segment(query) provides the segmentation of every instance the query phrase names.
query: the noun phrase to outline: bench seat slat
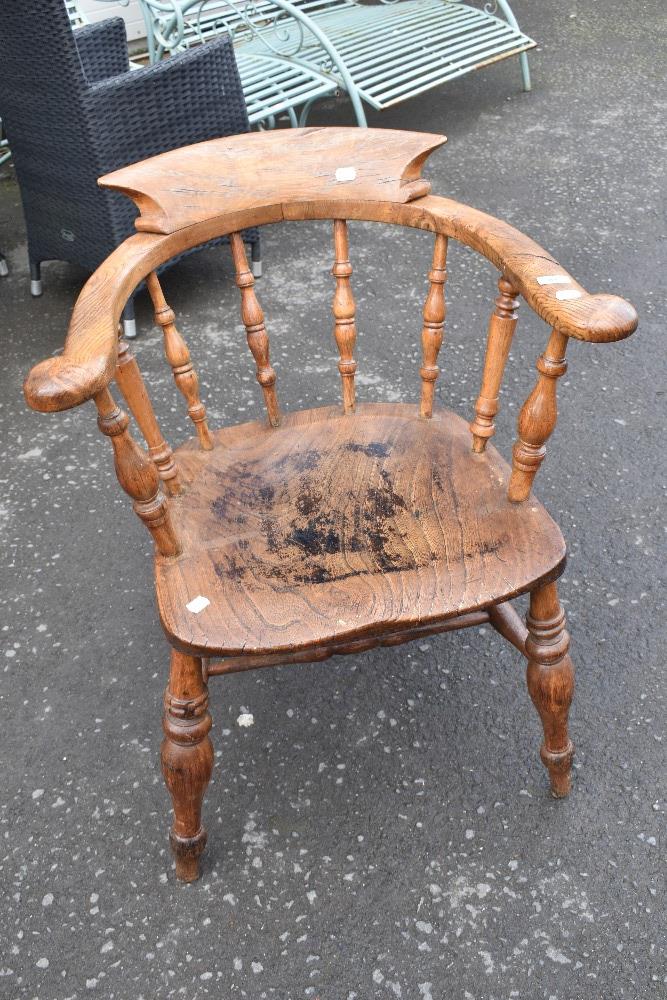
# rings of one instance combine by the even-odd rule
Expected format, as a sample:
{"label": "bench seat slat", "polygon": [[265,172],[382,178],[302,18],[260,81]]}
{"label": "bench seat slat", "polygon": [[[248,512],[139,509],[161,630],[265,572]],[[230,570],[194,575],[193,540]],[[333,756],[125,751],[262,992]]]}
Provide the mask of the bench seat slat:
{"label": "bench seat slat", "polygon": [[360,82],[367,86],[377,79],[400,79],[393,73],[400,74],[406,70],[417,60],[423,68],[426,59],[440,63],[456,60],[468,52],[485,50],[495,42],[501,44],[510,39],[515,42],[514,34],[501,28],[489,27],[480,32],[476,32],[461,36],[444,46],[442,33],[435,31],[420,37],[414,44],[409,51],[397,49],[380,54],[374,59],[363,58],[357,64],[355,60],[351,65],[358,65],[358,74]]}
{"label": "bench seat slat", "polygon": [[247,104],[248,117],[251,125],[262,121],[273,115],[277,115],[291,108],[305,104],[309,100],[325,96],[333,92],[337,86],[336,82],[320,74],[280,59],[242,51],[237,52],[237,62]]}

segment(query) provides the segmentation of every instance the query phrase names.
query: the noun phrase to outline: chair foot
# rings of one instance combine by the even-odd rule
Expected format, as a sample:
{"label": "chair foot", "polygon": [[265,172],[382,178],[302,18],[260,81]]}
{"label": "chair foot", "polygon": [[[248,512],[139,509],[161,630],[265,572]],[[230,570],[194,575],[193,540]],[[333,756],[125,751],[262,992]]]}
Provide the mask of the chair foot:
{"label": "chair foot", "polygon": [[542,721],[544,733],[544,741],[541,751],[541,758],[549,773],[552,794],[558,798],[564,797],[570,792],[570,778],[574,749],[568,735],[568,715],[574,688],[574,669],[568,653],[570,637],[565,629],[565,616],[558,599],[556,583],[549,583],[532,592],[530,596],[530,608],[526,621],[528,632],[526,643],[526,654],[528,658],[527,677],[528,691]]}
{"label": "chair foot", "polygon": [[172,650],[169,684],[165,693],[163,725],[165,736],[162,746],[161,760],[163,776],[172,800],[174,819],[169,842],[175,858],[177,879],[186,882],[195,881],[199,876],[199,858],[205,847],[207,835],[201,821],[202,801],[211,776],[213,763],[213,750],[208,734],[211,727],[211,718],[208,709],[208,692],[203,677],[201,659]]}
{"label": "chair foot", "polygon": [[30,285],[30,292],[33,297],[41,297],[43,290],[41,276],[41,264],[37,261],[30,260],[30,274],[31,278]]}
{"label": "chair foot", "polygon": [[123,334],[125,338],[131,340],[137,338],[137,332],[136,321],[133,317],[132,319],[123,319]]}

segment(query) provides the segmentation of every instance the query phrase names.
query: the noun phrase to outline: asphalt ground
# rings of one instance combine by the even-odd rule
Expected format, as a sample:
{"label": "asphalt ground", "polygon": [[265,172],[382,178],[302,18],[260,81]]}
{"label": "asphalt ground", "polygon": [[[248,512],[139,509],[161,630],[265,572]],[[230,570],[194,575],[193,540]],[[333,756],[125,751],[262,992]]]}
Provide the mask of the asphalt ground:
{"label": "asphalt ground", "polygon": [[[170,997],[470,1000],[667,997],[665,950],[665,593],[664,589],[665,273],[665,17],[659,1],[538,3],[516,0],[515,13],[540,47],[531,57],[534,90],[523,94],[517,61],[505,61],[368,120],[374,126],[445,132],[450,141],[426,169],[435,191],[499,215],[539,241],[589,289],[627,296],[641,315],[637,335],[617,345],[571,344],[568,372],[559,385],[560,416],[536,490],[567,536],[570,560],[561,585],[578,676],[570,727],[577,749],[572,796],[554,802],[539,758],[540,726],[527,694],[521,656],[486,627],[390,649],[217,679],[211,685],[216,765],[204,808],[209,837],[201,881],[185,888],[175,882],[167,841],[169,807],[159,771],[160,713],[169,652],[155,613],[149,538],[116,483],[108,444],[98,433],[92,406],[50,417],[27,410],[20,387],[29,366],[59,349],[83,274],[66,264],[45,264],[43,299],[30,299],[21,201],[9,167],[0,179],[0,240],[11,270],[0,282],[2,353],[0,376],[2,576],[0,700],[0,996],[4,998],[150,1000]],[[269,228],[264,237],[265,276],[260,282],[282,402],[289,410],[337,400],[336,354],[330,332],[330,233],[323,223]],[[366,400],[415,399],[418,387],[420,313],[432,243],[426,234],[358,224],[351,227],[354,286],[359,308],[359,393]],[[219,249],[195,255],[165,276],[165,289],[189,341],[213,426],[259,417],[262,405],[240,323],[228,254]],[[469,251],[453,245],[449,262],[449,311],[437,400],[468,416],[477,393],[496,274]],[[518,411],[534,380],[534,364],[549,332],[524,306],[502,391],[497,445],[508,456]],[[191,433],[144,299],[139,299],[138,357],[170,441]],[[312,124],[353,123],[344,100],[314,110]],[[253,713],[253,727],[236,724],[241,712]]]}

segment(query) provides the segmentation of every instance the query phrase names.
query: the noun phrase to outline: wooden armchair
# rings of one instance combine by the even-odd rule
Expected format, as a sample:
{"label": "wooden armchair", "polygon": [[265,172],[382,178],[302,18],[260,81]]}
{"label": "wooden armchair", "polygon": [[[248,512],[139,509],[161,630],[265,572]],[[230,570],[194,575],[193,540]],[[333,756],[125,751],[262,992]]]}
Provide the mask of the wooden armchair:
{"label": "wooden armchair", "polygon": [[[556,389],[569,337],[592,342],[618,341],[634,332],[638,320],[632,306],[614,295],[589,295],[543,249],[505,223],[452,200],[432,196],[420,170],[428,155],[445,141],[442,136],[360,129],[306,129],[222,138],[161,155],[102,177],[101,186],[128,194],[139,208],[138,233],[125,241],[92,276],[77,302],[62,356],[49,358],[30,371],[25,384],[26,401],[38,411],[64,410],[93,399],[100,429],[111,440],[118,479],[155,541],[155,577],[160,618],[173,651],[165,702],[162,766],[175,814],[171,838],[179,879],[195,880],[206,836],[201,820],[201,803],[212,769],[207,677],[269,665],[318,660],[487,622],[527,657],[528,690],[544,725],[542,755],[555,797],[568,794],[573,748],[566,729],[574,675],[555,582],[565,566],[565,546],[560,530],[530,490],[556,422]],[[339,353],[343,404],[288,414],[280,411],[269,341],[240,232],[267,223],[307,219],[333,219],[333,330]],[[423,316],[419,403],[356,403],[355,314],[346,220],[368,220],[426,230],[434,235],[433,259]],[[230,239],[243,318],[268,418],[211,431],[188,350],[155,273],[168,259],[223,234]],[[482,385],[471,424],[433,404],[445,318],[447,240],[459,240],[491,261],[500,270],[499,291],[490,319]],[[173,451],[163,438],[136,361],[117,333],[125,301],[146,280],[177,387],[183,395],[197,435]],[[538,380],[520,413],[511,469],[490,444],[498,405],[499,388],[515,328],[520,295],[551,328],[546,349],[537,362]],[[109,387],[114,379],[147,445],[137,444]],[[525,627],[509,600],[529,591],[530,608]]]}

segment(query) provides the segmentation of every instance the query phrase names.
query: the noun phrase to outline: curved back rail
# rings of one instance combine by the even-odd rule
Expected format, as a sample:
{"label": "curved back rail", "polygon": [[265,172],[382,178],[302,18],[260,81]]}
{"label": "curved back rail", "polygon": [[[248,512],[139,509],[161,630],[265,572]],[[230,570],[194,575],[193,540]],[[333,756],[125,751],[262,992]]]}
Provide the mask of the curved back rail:
{"label": "curved back rail", "polygon": [[[587,293],[547,252],[513,227],[466,205],[431,195],[420,170],[428,154],[445,141],[443,137],[386,130],[305,129],[279,133],[260,133],[209,142],[168,153],[109,175],[100,183],[132,196],[142,213],[136,224],[140,232],[124,242],[87,282],[75,306],[63,354],[39,363],[29,374],[24,385],[27,402],[37,411],[65,410],[93,398],[98,409],[100,428],[112,439],[119,479],[165,556],[179,551],[158,485],[161,478],[168,494],[181,490],[171,450],[163,439],[136,363],[125,345],[118,347],[118,324],[124,305],[139,283],[146,280],[165,339],[165,352],[204,449],[212,445],[190,355],[160,288],[155,271],[170,258],[219,236],[229,236],[241,301],[241,312],[271,426],[279,424],[280,414],[266,328],[240,234],[244,228],[289,220],[333,220],[334,334],[338,349],[344,412],[355,408],[355,315],[347,220],[373,221],[425,230],[435,235],[429,286],[423,312],[420,416],[430,418],[445,320],[446,253],[449,239],[457,240],[489,260],[500,271],[499,292],[489,323],[484,373],[471,427],[471,448],[481,454],[493,433],[500,384],[515,329],[519,296],[552,328],[547,348],[537,362],[538,380],[520,413],[508,497],[518,503],[527,498],[556,422],[556,380],[566,371],[565,350],[569,338],[600,343],[624,339],[637,328],[634,308],[616,295]],[[115,405],[107,387],[114,376],[146,440],[148,455],[130,439],[126,418]]]}

